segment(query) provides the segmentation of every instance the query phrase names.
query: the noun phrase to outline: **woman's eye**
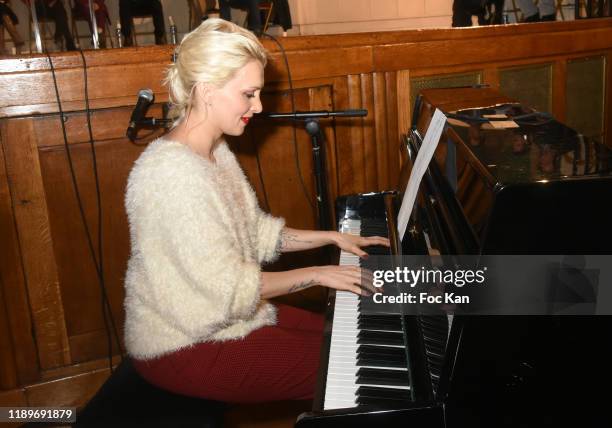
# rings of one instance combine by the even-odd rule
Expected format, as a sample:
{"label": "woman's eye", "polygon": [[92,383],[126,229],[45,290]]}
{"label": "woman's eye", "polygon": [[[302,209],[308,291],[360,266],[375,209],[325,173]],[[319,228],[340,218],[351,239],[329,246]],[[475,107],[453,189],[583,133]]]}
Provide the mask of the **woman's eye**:
{"label": "woman's eye", "polygon": [[247,93],[244,95],[248,98],[254,98],[255,96],[255,94],[253,93]]}

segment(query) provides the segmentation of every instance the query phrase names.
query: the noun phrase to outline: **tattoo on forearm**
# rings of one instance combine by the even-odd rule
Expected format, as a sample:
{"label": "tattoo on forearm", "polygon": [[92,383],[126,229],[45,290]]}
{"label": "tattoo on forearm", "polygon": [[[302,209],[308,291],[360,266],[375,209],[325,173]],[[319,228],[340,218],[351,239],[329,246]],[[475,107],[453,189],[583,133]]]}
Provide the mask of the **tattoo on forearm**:
{"label": "tattoo on forearm", "polygon": [[291,248],[295,246],[295,244],[312,244],[312,241],[302,240],[298,239],[298,235],[297,234],[285,231],[281,231],[281,249],[286,249]]}
{"label": "tattoo on forearm", "polygon": [[289,288],[289,293],[290,293],[302,290],[306,288],[308,288],[316,284],[315,281],[311,280],[292,285],[290,289]]}

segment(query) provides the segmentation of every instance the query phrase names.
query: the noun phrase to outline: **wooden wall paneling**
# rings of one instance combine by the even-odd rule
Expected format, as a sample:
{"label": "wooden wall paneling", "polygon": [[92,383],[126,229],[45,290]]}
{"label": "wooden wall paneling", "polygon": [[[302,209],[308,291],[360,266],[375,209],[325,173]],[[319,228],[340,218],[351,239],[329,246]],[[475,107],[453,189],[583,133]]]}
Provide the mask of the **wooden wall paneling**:
{"label": "wooden wall paneling", "polygon": [[17,372],[18,372],[15,360],[14,349],[14,345],[12,341],[12,331],[8,317],[7,304],[3,291],[4,285],[0,276],[0,389],[5,390],[14,388],[18,385]]}
{"label": "wooden wall paneling", "polygon": [[[63,146],[53,146],[40,149],[41,166],[45,187],[55,254],[60,278],[61,290],[67,333],[70,339],[72,362],[79,362],[103,357],[108,353],[106,336],[107,328],[103,322],[101,292],[94,260],[91,254],[70,175],[68,160]],[[121,337],[123,320],[123,280],[129,254],[129,231],[123,203],[127,177],[134,162],[143,150],[143,146],[133,144],[124,139],[95,142],[96,158],[100,187],[102,214],[104,282],[118,333]],[[69,146],[88,228],[92,240],[95,256],[98,261],[98,221],[95,180],[90,143],[77,143]],[[114,353],[119,352],[113,339]],[[112,330],[110,323],[107,329]]]}
{"label": "wooden wall paneling", "polygon": [[590,55],[583,57],[568,59],[566,66],[565,92],[566,96],[566,124],[586,136],[593,137],[599,139],[603,137],[605,117],[605,57],[601,55]]}
{"label": "wooden wall paneling", "polygon": [[540,111],[544,112],[553,113],[553,63],[547,61],[527,66],[513,66],[508,68],[500,69],[499,75],[500,85],[500,91],[514,99],[526,104]]}
{"label": "wooden wall paneling", "polygon": [[15,216],[29,299],[32,315],[40,365],[42,369],[68,364],[70,360],[69,349],[60,291],[58,274],[55,261],[47,208],[33,123],[32,119],[12,119],[3,122],[0,129],[2,133],[2,142],[11,190]]}
{"label": "wooden wall paneling", "polygon": [[[355,173],[352,160],[354,155],[351,150],[352,146],[352,137],[353,133],[352,129],[355,119],[346,119],[336,122],[335,126],[336,142],[336,164],[338,188],[338,194],[341,195],[351,193],[355,182]],[[340,110],[345,109],[350,109],[351,105],[349,95],[348,78],[345,76],[333,79],[333,103],[334,109]]]}
{"label": "wooden wall paneling", "polygon": [[[314,87],[329,85],[333,86],[336,78],[332,76],[330,77],[321,77],[298,80],[292,80],[292,83],[294,90],[302,89],[306,89]],[[286,73],[285,73],[282,81],[270,80],[266,80],[264,88],[264,92],[288,91],[284,96],[288,96],[290,88]],[[270,111],[272,110],[271,106],[264,103],[264,111]]]}
{"label": "wooden wall paneling", "polygon": [[567,59],[556,60],[553,64],[552,77],[552,115],[559,121],[565,123],[566,119],[566,107],[567,103],[566,94],[567,66]]}
{"label": "wooden wall paneling", "polygon": [[[366,71],[372,71],[372,46],[358,46],[347,48],[334,46],[325,46],[321,49],[312,48],[307,50],[286,51],[293,80],[310,79],[320,77],[342,76],[348,74],[357,74]],[[279,53],[271,53],[271,65],[267,69],[267,78],[274,80],[282,80],[286,78],[286,71],[284,65],[284,61]]]}
{"label": "wooden wall paneling", "polygon": [[389,113],[387,110],[387,87],[384,72],[373,73],[373,106],[374,110],[371,114],[374,124],[374,130],[375,134],[374,143],[377,179],[377,185],[376,190],[388,189],[391,180],[389,174],[388,146],[392,143],[389,141],[387,117]]}
{"label": "wooden wall paneling", "polygon": [[402,43],[377,46],[373,53],[374,69],[389,71],[422,67],[425,58],[428,67],[443,67],[473,63],[488,63],[494,57],[498,62],[519,60],[526,57],[543,58],[551,56],[600,50],[609,48],[610,29],[600,28],[586,30],[577,35],[571,31],[550,33],[515,35],[501,35],[494,40],[486,43],[468,38],[463,39],[425,41],[418,43]]}
{"label": "wooden wall paneling", "polygon": [[[110,339],[110,351],[113,356],[120,355],[114,334],[110,325],[108,330],[102,325],[99,329],[80,334],[73,334],[69,336],[70,349],[71,357],[74,363],[81,363],[91,361],[97,359],[108,357],[109,351],[108,334],[111,334]],[[121,342],[122,349],[125,349],[123,343],[123,314],[116,314],[119,307],[115,304],[111,304],[114,316]],[[94,318],[98,319],[98,314],[101,314],[101,301],[97,308],[90,302],[83,306],[89,306],[94,307]],[[111,288],[111,292],[117,290]],[[96,299],[100,300],[99,295]]]}
{"label": "wooden wall paneling", "polygon": [[[76,375],[86,372],[92,372],[107,369],[109,369],[109,361],[107,356],[101,359],[97,359],[81,363],[77,363],[62,367],[46,370],[41,373],[41,381],[47,381],[62,378],[68,379],[72,378]],[[115,355],[111,358],[111,363],[114,368],[121,363],[123,357]]]}
{"label": "wooden wall paneling", "polygon": [[410,82],[411,70],[399,70],[397,73],[397,105],[398,131],[400,135],[407,135],[412,124],[412,111],[413,107],[410,102],[411,98],[411,94],[410,90],[411,86]]}
{"label": "wooden wall paneling", "polygon": [[[8,110],[22,106],[51,104],[54,111],[57,104],[52,74],[49,70],[33,73],[22,73],[5,75],[3,78],[8,97],[3,97],[0,104],[0,108]],[[83,88],[82,71],[74,68],[56,70],[56,75],[61,104],[77,101],[82,105],[82,94]],[[41,113],[48,109],[41,109]]]}
{"label": "wooden wall paneling", "polygon": [[[78,191],[87,222],[84,226],[79,210],[76,193],[71,177],[67,154],[63,146],[44,147],[40,151],[40,164],[46,197],[52,239],[53,237],[55,261],[61,286],[61,292],[67,336],[77,335],[100,327],[103,321],[100,311],[98,283],[95,265],[98,259],[98,221],[94,180],[92,170],[92,160],[87,143],[69,145]],[[91,237],[96,262],[92,258],[85,231],[86,226]],[[109,210],[103,211],[103,215],[110,215]]]}
{"label": "wooden wall paneling", "polygon": [[455,75],[480,73],[481,77],[480,83],[485,83],[485,74],[489,84],[493,87],[492,83],[499,82],[499,69],[535,65],[567,58],[567,55],[557,55],[549,57],[544,60],[539,57],[526,57],[518,60],[496,61],[491,61],[452,65],[445,66],[425,67],[415,68],[411,69],[411,77],[426,77],[434,75],[449,76]]}
{"label": "wooden wall paneling", "polygon": [[[140,64],[151,58],[163,58],[170,62],[174,46],[168,45],[150,45],[152,46],[125,48],[121,49],[95,50],[84,50],[83,53],[86,59],[88,67],[103,67],[109,64]],[[0,63],[0,73],[36,72],[49,70],[49,63],[46,54],[33,54],[31,55],[11,58],[4,60]],[[79,51],[67,51],[56,53],[50,53],[55,69],[72,68],[82,68],[83,61]]]}
{"label": "wooden wall paneling", "polygon": [[[480,28],[475,31],[440,30],[404,31],[296,38],[282,40],[296,73],[302,68],[300,79],[315,77],[304,75],[315,69],[317,76],[339,76],[347,73],[370,72],[374,69],[387,71],[421,66],[420,61],[426,57],[431,66],[459,64],[468,61],[481,62],[491,58],[517,60],[526,56],[542,56],[553,55],[557,52],[579,52],[597,48],[604,49],[609,47],[609,24],[605,19],[586,22],[556,23],[534,26],[516,26]],[[158,72],[152,74],[147,83],[159,84],[159,74],[170,60],[172,48],[168,46],[149,47],[86,52],[88,66],[92,69],[115,65],[121,78],[114,81],[103,81],[105,87],[111,91],[117,81],[124,82],[133,94],[138,91],[127,82],[133,78],[122,71],[122,67],[140,66],[152,62],[159,62]],[[45,56],[34,56],[30,58],[6,60],[0,64],[0,74],[4,78],[11,74],[48,72],[48,62]],[[281,54],[273,43],[264,40],[265,46],[272,52],[268,76],[268,80],[281,80],[286,75]],[[77,52],[51,56],[57,69],[81,69],[82,61]],[[122,94],[119,98],[94,99],[96,108],[133,104],[133,95]],[[44,107],[33,105],[9,112],[6,108],[0,108],[0,116],[11,114],[27,114]],[[389,51],[385,52],[380,48],[393,49],[411,44],[410,57],[399,56]],[[46,95],[49,111],[54,111],[53,99],[54,94]],[[15,97],[9,94],[1,94],[0,105],[5,105],[6,99]],[[394,65],[394,69],[384,69],[385,60]],[[441,43],[442,51],[426,43]],[[136,84],[146,73],[142,72],[135,80]],[[304,67],[299,63],[303,59],[308,59]],[[486,44],[479,44],[478,40],[487,40]],[[309,56],[304,56],[308,50],[313,53]],[[361,48],[360,53],[351,48]],[[464,52],[475,56],[466,57]],[[328,49],[332,43],[335,49]],[[406,61],[413,61],[409,67]]]}
{"label": "wooden wall paneling", "polygon": [[388,172],[387,176],[389,181],[385,189],[395,189],[397,186],[399,175],[400,161],[399,157],[400,137],[398,131],[398,104],[397,81],[397,72],[388,72],[384,74],[384,79],[386,95],[386,116],[385,118],[387,134],[386,155]]}
{"label": "wooden wall paneling", "polygon": [[[360,46],[370,44],[382,45],[404,43],[414,43],[433,40],[485,39],[487,43],[507,35],[520,36],[531,35],[537,33],[564,33],[597,29],[603,29],[609,26],[609,21],[602,19],[590,19],[592,20],[566,22],[542,23],[537,26],[514,25],[508,26],[483,26],[460,31],[450,28],[439,28],[423,30],[407,31],[403,30],[365,33],[353,33],[330,35],[314,35],[306,37],[291,37],[281,41],[286,50],[297,50],[323,48],[332,44],[341,47]],[[269,49],[275,48],[273,42],[264,40],[264,45]]]}
{"label": "wooden wall paneling", "polygon": [[482,83],[488,85],[494,89],[499,90],[499,74],[497,66],[487,65],[482,71]]}
{"label": "wooden wall paneling", "polygon": [[373,77],[372,73],[365,73],[360,75],[361,85],[361,108],[368,110],[368,116],[362,120],[364,153],[365,159],[365,189],[361,191],[375,191],[378,187],[378,176],[376,168],[378,162],[377,157],[375,130],[376,125],[375,120],[375,112],[373,92]]}
{"label": "wooden wall paneling", "polygon": [[[16,227],[3,147],[0,141],[0,242],[2,246],[2,257],[0,257],[0,287],[4,302],[2,308],[9,324],[9,333],[3,339],[8,347],[10,343],[12,356],[5,362],[14,361],[15,377],[19,385],[36,380],[39,375],[36,347],[31,328],[31,317]],[[13,382],[13,375],[10,378],[0,382],[0,388],[10,387]]]}
{"label": "wooden wall paneling", "polygon": [[[88,65],[88,89],[91,109],[136,104],[138,89],[147,87],[152,89],[156,95],[157,102],[167,100],[167,93],[161,82],[167,63],[163,62],[144,62],[133,64],[110,64],[104,67],[92,67]],[[7,96],[0,97],[0,117],[57,112],[58,108],[52,73],[48,71],[7,74],[1,76],[7,87]],[[81,62],[77,67],[57,68],[55,72],[63,111],[83,110],[85,106],[84,99],[84,75]]]}
{"label": "wooden wall paneling", "polygon": [[[350,119],[351,132],[349,145],[344,145],[340,147],[339,159],[343,157],[350,160],[351,165],[354,172],[353,177],[353,181],[346,193],[357,193],[364,192],[367,187],[367,183],[366,179],[367,171],[366,154],[364,138],[364,130],[362,126],[364,120],[361,118]],[[363,107],[360,75],[354,75],[352,74],[348,76],[348,90],[349,108],[354,109],[358,109]]]}

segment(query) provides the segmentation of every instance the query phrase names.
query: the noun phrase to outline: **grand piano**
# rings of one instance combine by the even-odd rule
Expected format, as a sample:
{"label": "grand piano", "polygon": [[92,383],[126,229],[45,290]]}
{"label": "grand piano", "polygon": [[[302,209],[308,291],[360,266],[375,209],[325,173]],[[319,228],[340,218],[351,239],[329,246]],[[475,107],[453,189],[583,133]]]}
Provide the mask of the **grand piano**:
{"label": "grand piano", "polygon": [[[424,89],[417,99],[413,113],[413,127],[400,146],[403,165],[398,188],[385,192],[343,196],[336,201],[338,227],[342,232],[366,235],[384,234],[390,237],[391,249],[371,248],[371,254],[413,255],[612,254],[612,208],[605,201],[612,195],[611,152],[602,142],[581,135],[548,116],[514,101],[489,88]],[[605,426],[612,421],[605,398],[612,378],[612,321],[610,316],[475,316],[426,311],[409,314],[373,314],[362,312],[362,299],[348,292],[329,292],[327,318],[319,381],[312,411],[299,416],[295,427],[480,427]],[[419,195],[403,240],[397,234],[397,214],[408,177],[435,109],[441,109],[449,120],[419,188]],[[363,263],[349,254],[340,253],[340,265]]]}

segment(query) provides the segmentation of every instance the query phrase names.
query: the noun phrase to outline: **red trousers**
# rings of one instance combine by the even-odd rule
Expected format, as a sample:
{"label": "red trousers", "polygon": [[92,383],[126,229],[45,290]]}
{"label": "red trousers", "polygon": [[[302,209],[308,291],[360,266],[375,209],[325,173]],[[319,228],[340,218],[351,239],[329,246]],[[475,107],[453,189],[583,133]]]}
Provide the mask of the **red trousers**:
{"label": "red trousers", "polygon": [[222,342],[202,343],[150,360],[134,360],[134,365],[143,378],[161,388],[179,394],[232,403],[252,403],[272,401],[309,399],[313,398],[319,362],[325,316],[285,305],[278,305],[278,325],[264,327],[251,332],[246,338]]}

